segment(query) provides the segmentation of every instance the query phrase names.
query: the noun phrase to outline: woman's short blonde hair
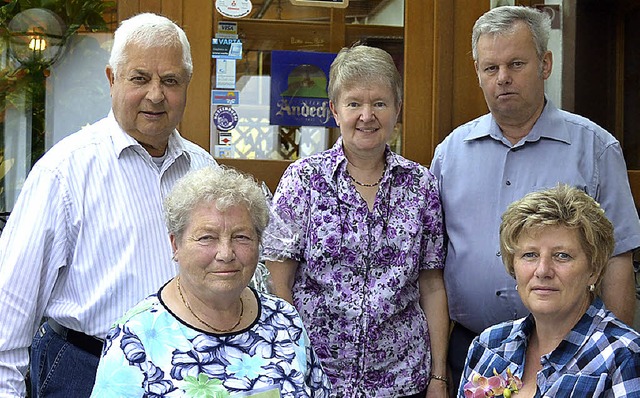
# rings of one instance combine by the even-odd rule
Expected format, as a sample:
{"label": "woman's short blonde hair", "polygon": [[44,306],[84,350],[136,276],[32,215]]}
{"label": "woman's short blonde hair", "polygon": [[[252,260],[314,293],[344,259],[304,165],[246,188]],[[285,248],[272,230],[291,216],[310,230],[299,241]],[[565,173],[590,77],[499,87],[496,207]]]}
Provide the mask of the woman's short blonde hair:
{"label": "woman's short blonde hair", "polygon": [[614,231],[612,223],[606,217],[604,211],[596,201],[582,190],[567,185],[561,184],[554,188],[530,193],[519,200],[512,203],[503,214],[500,229],[500,243],[502,259],[509,274],[515,277],[514,268],[514,256],[519,239],[525,233],[549,226],[558,226],[575,229],[578,233],[581,246],[590,264],[591,271],[598,276],[595,293],[599,292],[600,283],[602,279],[604,269],[613,252],[614,246]]}
{"label": "woman's short blonde hair", "polygon": [[194,209],[202,203],[215,203],[218,210],[223,211],[230,207],[240,205],[245,206],[249,212],[254,226],[260,238],[269,221],[269,207],[261,187],[253,177],[231,168],[220,166],[218,167],[207,167],[190,172],[178,180],[164,201],[165,221],[169,234],[173,235],[180,241]]}
{"label": "woman's short blonde hair", "polygon": [[328,87],[328,95],[330,102],[337,103],[342,92],[362,84],[381,84],[389,88],[394,96],[396,106],[400,107],[402,103],[403,84],[402,79],[391,55],[383,49],[362,45],[353,45],[355,46],[342,48],[337,55],[330,68],[330,77]]}

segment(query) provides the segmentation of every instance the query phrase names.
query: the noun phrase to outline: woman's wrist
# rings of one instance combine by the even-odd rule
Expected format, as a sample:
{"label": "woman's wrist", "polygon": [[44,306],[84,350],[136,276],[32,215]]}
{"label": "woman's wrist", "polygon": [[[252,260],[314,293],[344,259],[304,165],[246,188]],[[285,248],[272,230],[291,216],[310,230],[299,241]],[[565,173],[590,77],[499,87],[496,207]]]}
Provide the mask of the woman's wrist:
{"label": "woman's wrist", "polygon": [[449,379],[445,376],[440,375],[432,373],[429,377],[431,382],[431,380],[435,380],[440,381],[444,383],[448,386],[449,384]]}

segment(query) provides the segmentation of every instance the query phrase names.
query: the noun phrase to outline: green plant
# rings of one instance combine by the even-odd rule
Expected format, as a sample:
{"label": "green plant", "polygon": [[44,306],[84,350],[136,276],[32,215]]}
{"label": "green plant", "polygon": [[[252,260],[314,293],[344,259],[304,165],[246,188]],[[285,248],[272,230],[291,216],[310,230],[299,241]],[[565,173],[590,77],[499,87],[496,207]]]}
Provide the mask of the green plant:
{"label": "green plant", "polygon": [[0,26],[6,27],[11,19],[17,14],[22,11],[31,8],[43,8],[51,10],[59,16],[65,24],[67,28],[65,35],[67,38],[75,33],[83,26],[87,31],[104,31],[108,28],[107,23],[103,17],[105,12],[115,7],[115,1],[92,0],[2,0],[5,4],[0,7]]}

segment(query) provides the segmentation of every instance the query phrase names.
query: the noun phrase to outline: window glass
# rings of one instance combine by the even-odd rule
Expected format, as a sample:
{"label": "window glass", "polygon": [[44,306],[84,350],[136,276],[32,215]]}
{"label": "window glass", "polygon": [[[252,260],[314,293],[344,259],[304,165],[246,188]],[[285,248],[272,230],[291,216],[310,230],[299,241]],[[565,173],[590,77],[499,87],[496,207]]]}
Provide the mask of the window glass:
{"label": "window glass", "polygon": [[[282,125],[270,123],[270,113],[274,102],[270,96],[272,80],[272,51],[287,51],[325,53],[332,53],[331,49],[338,49],[359,41],[374,46],[379,46],[390,52],[401,70],[403,57],[403,28],[404,0],[376,0],[372,1],[350,0],[348,7],[343,9],[294,5],[287,1],[275,1],[253,2],[254,8],[249,16],[238,20],[226,19],[217,14],[214,23],[213,38],[221,37],[220,24],[230,23],[235,24],[237,37],[242,44],[242,58],[235,60],[235,71],[230,71],[225,68],[233,67],[228,61],[212,60],[211,89],[231,92],[232,97],[237,96],[237,103],[229,103],[237,119],[236,125],[228,130],[219,108],[228,106],[212,99],[211,108],[211,143],[215,156],[244,159],[281,159],[292,160],[319,152],[331,146],[339,135],[338,128],[304,125]],[[344,37],[332,38],[332,27],[344,30]],[[234,75],[235,88],[228,88],[225,74]],[[394,148],[400,148],[401,124],[399,122],[397,138],[394,142]]]}

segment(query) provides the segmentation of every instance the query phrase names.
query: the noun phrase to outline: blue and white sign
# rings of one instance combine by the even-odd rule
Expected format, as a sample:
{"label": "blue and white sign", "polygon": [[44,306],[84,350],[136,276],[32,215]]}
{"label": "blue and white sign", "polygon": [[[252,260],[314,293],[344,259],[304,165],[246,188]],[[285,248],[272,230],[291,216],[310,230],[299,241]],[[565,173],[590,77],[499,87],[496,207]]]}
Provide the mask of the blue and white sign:
{"label": "blue and white sign", "polygon": [[214,105],[239,105],[239,91],[233,90],[212,90],[211,99],[211,103]]}
{"label": "blue and white sign", "polygon": [[238,120],[238,114],[233,108],[225,106],[221,106],[216,109],[213,116],[213,120],[214,124],[219,131],[229,131],[233,129],[237,126]]}
{"label": "blue and white sign", "polygon": [[242,58],[242,43],[240,39],[228,38],[219,38],[215,37],[217,38],[212,38],[212,58],[219,59],[234,59],[234,60]]}

